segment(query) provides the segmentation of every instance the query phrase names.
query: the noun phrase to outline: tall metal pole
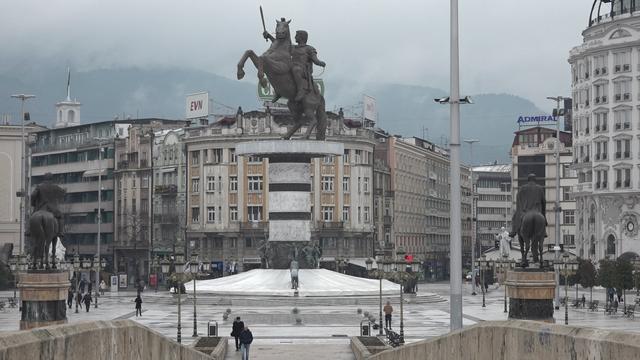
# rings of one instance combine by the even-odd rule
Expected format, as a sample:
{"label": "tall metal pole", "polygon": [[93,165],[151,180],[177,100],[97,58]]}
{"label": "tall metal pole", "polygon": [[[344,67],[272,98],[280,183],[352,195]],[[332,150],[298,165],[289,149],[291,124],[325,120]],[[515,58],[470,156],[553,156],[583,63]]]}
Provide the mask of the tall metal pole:
{"label": "tall metal pole", "polygon": [[470,150],[470,171],[471,183],[472,205],[472,219],[473,217],[472,230],[471,258],[472,278],[472,295],[477,295],[476,291],[475,276],[475,269],[474,265],[475,257],[475,250],[477,238],[477,229],[478,225],[477,220],[477,209],[476,190],[474,186],[473,167],[473,144],[480,141],[476,139],[466,139],[463,141],[469,144]]}
{"label": "tall metal pole", "polygon": [[381,269],[380,267],[380,263],[378,263],[379,286],[379,320],[380,318],[379,335],[381,336],[383,335],[383,331],[382,329],[383,325],[382,308],[382,274],[380,273]]}
{"label": "tall metal pole", "polygon": [[564,267],[565,277],[564,275],[565,289],[565,325],[568,325],[568,270],[566,262],[565,261]]}
{"label": "tall metal pole", "polygon": [[178,287],[177,291],[178,295],[178,315],[177,334],[177,343],[181,343],[181,293],[182,285],[181,281],[178,281]]}
{"label": "tall metal pole", "polygon": [[102,150],[103,152],[102,143],[102,139],[98,139],[99,143],[98,184],[98,209],[97,214],[98,218],[97,235],[97,267],[95,291],[95,308],[98,308],[98,302],[99,288],[101,265],[100,255],[101,247],[101,208],[102,186]]}
{"label": "tall metal pole", "polygon": [[[560,203],[560,148],[561,144],[560,137],[560,123],[559,119],[560,113],[560,103],[565,98],[561,96],[555,97],[547,97],[547,99],[552,100],[556,102],[556,122],[557,124],[556,135],[555,158],[556,156],[555,199],[554,211],[555,215],[555,222],[554,226],[555,234],[555,239],[554,250],[556,263],[559,259],[560,243],[559,244],[560,232],[560,210],[561,212]],[[555,269],[556,288],[555,292],[556,296],[555,302],[556,301],[555,309],[558,310],[560,305],[559,270]]]}
{"label": "tall metal pole", "polygon": [[35,98],[35,95],[20,94],[11,95],[11,98],[21,99],[21,117],[20,121],[21,125],[21,169],[20,176],[21,180],[20,201],[20,224],[19,229],[20,233],[19,236],[20,244],[19,251],[21,256],[24,252],[24,247],[25,239],[24,239],[26,211],[25,197],[27,192],[26,187],[26,167],[25,138],[25,130],[24,126],[25,118],[25,113],[24,109],[25,101],[29,99]]}
{"label": "tall metal pole", "polygon": [[399,271],[400,279],[400,343],[403,344],[405,343],[404,338],[404,333],[403,312],[403,287],[404,279],[403,274],[404,276],[404,271],[403,269],[400,273]]}
{"label": "tall metal pole", "polygon": [[458,0],[451,0],[450,7],[450,73],[450,114],[451,118],[450,129],[450,182],[451,186],[450,207],[450,330],[462,329],[462,257],[461,234],[461,198],[460,175],[460,129],[459,106],[460,102],[459,87],[459,63],[458,40]]}
{"label": "tall metal pole", "polygon": [[197,329],[197,319],[196,302],[197,304],[196,297],[196,287],[197,275],[197,271],[196,273],[196,277],[195,275],[193,280],[194,284],[194,288],[193,295],[194,296],[193,303],[194,307],[193,326],[193,333],[192,337],[196,337],[198,336]]}

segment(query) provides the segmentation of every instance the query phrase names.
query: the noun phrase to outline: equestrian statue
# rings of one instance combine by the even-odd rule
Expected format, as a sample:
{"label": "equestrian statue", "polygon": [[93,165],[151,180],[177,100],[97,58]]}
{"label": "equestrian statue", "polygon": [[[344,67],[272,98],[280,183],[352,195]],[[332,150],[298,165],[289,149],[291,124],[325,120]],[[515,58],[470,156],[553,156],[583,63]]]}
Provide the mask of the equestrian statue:
{"label": "equestrian statue", "polygon": [[256,68],[260,86],[267,88],[270,83],[277,95],[271,102],[275,102],[282,97],[287,99],[287,105],[294,120],[294,125],[282,138],[289,139],[302,126],[303,115],[310,123],[304,138],[308,139],[313,128],[317,126],[316,135],[316,140],[324,140],[327,123],[327,116],[325,110],[325,99],[313,82],[313,64],[318,66],[325,67],[325,63],[318,59],[316,49],[307,44],[308,32],[299,29],[295,34],[296,45],[292,45],[289,27],[290,20],[283,18],[276,20],[275,38],[266,29],[262,8],[260,7],[263,29],[263,36],[267,41],[271,41],[270,48],[258,57],[253,50],[246,50],[237,66],[237,79],[242,79],[245,74],[243,69],[247,59],[250,59]]}
{"label": "equestrian statue", "polygon": [[[57,241],[63,237],[62,230],[63,232],[62,214],[59,207],[63,200],[66,191],[61,187],[53,182],[53,178],[51,173],[44,174],[44,181],[37,186],[31,195],[31,204],[33,211],[29,219],[29,226],[30,236],[32,243],[30,255],[34,262],[33,269],[56,269],[55,254],[57,246]],[[51,247],[51,259],[49,259],[49,251]]]}
{"label": "equestrian statue", "polygon": [[529,174],[527,184],[519,188],[516,199],[516,208],[512,220],[512,230],[509,234],[510,238],[518,235],[522,257],[521,262],[521,267],[525,268],[529,265],[527,257],[531,248],[534,263],[539,263],[541,269],[543,265],[542,255],[544,239],[546,235],[546,227],[547,223],[545,215],[546,202],[545,197],[544,188],[536,183],[536,178],[535,174]]}

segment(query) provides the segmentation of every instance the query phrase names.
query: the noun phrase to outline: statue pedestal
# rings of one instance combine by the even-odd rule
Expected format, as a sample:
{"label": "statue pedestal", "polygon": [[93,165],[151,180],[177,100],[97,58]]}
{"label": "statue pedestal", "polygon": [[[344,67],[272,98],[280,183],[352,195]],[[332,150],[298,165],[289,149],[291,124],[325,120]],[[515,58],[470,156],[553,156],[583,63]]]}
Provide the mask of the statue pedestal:
{"label": "statue pedestal", "polygon": [[509,299],[509,319],[534,320],[555,323],[553,316],[554,310],[553,302],[555,294],[555,273],[538,269],[516,269],[507,272],[506,286]]}
{"label": "statue pedestal", "polygon": [[34,328],[67,323],[66,310],[66,302],[69,286],[70,288],[69,276],[69,272],[65,271],[47,270],[31,270],[27,272],[20,274],[18,286],[20,290],[21,304],[21,313],[20,330],[26,330]]}
{"label": "statue pedestal", "polygon": [[[267,184],[268,197],[265,202],[269,217],[264,216],[268,221],[268,239],[272,248],[271,268],[288,268],[291,248],[309,242],[311,238],[311,178],[313,169],[311,165],[311,159],[329,156],[344,156],[344,145],[340,143],[314,140],[263,140],[241,143],[236,146],[236,155],[251,156],[268,159]],[[309,268],[308,264],[299,259],[301,268]]]}

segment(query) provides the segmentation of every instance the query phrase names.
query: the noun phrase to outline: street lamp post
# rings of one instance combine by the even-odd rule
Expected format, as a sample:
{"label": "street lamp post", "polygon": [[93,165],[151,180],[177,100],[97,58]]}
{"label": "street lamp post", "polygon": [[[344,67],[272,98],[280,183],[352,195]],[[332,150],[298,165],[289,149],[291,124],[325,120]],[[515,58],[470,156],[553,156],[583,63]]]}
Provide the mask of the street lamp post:
{"label": "street lamp post", "polygon": [[194,307],[193,326],[193,333],[192,337],[198,337],[197,328],[197,315],[196,302],[197,304],[196,297],[196,284],[199,267],[198,258],[198,254],[194,251],[191,255],[191,260],[189,265],[190,269],[190,273],[192,274],[193,278],[193,303]]}
{"label": "street lamp post", "polygon": [[13,300],[15,304],[16,297],[17,283],[17,277],[18,275],[16,270],[17,270],[17,258],[12,256],[9,262],[10,269],[12,273],[14,282],[13,296]]}
{"label": "street lamp post", "polygon": [[[472,205],[472,221],[473,230],[472,228],[471,249],[471,257],[472,275],[474,271],[473,266],[475,259],[475,249],[477,238],[477,230],[478,225],[477,218],[477,202],[474,184],[473,169],[473,144],[480,141],[477,139],[465,139],[464,142],[468,144],[470,149],[470,173],[471,183]],[[477,295],[475,281],[472,281],[472,295]]]}
{"label": "street lamp post", "polygon": [[562,270],[564,270],[564,274],[565,302],[565,325],[568,325],[568,276],[576,271],[578,266],[577,262],[569,260],[569,256],[566,252],[562,257],[562,261],[558,261],[554,262],[554,267],[558,273]]}
{"label": "street lamp post", "polygon": [[[379,257],[377,260],[377,269],[375,275],[379,280],[379,335],[383,335],[382,326],[383,328],[382,305],[382,277],[383,279],[382,269],[380,268],[381,260]],[[365,262],[366,268],[369,273],[373,272],[372,271],[372,267],[373,261],[370,257]],[[376,255],[379,256],[382,252],[376,252]]]}
{"label": "street lamp post", "polygon": [[20,200],[20,246],[19,253],[24,254],[24,246],[25,240],[24,240],[26,209],[25,199],[26,193],[26,172],[25,133],[24,123],[25,121],[25,113],[24,108],[26,100],[35,98],[35,95],[19,94],[15,94],[10,97],[22,100],[21,101],[21,175],[21,188],[19,192]]}
{"label": "street lamp post", "polygon": [[80,294],[79,285],[79,280],[80,274],[79,270],[81,265],[79,255],[80,254],[76,253],[73,258],[73,267],[75,274],[76,281],[75,282],[75,290],[76,290],[74,295],[75,299],[75,313],[78,313],[78,295]]}
{"label": "street lamp post", "polygon": [[404,279],[406,263],[404,257],[406,253],[402,247],[399,247],[396,251],[397,260],[396,265],[396,273],[398,276],[400,287],[400,344],[404,344],[404,333],[403,310],[403,301],[404,283]]}
{"label": "street lamp post", "polygon": [[175,262],[174,262],[177,286],[178,304],[178,313],[177,336],[177,342],[181,344],[181,312],[182,278],[184,271],[184,256],[182,253],[182,249],[179,249],[175,256]]}
{"label": "street lamp post", "polygon": [[489,265],[489,261],[486,260],[486,255],[483,254],[480,260],[476,261],[476,266],[480,269],[481,277],[481,283],[480,285],[482,293],[482,307],[484,308],[486,307],[485,292],[485,271],[488,269]]}
{"label": "street lamp post", "polygon": [[105,138],[95,137],[94,140],[97,140],[99,148],[98,151],[99,155],[98,162],[98,194],[97,225],[96,253],[97,265],[95,285],[96,295],[95,307],[97,308],[98,302],[97,300],[98,296],[100,278],[100,274],[102,262],[100,261],[101,249],[101,234],[102,214],[101,210],[102,186],[102,166],[103,152],[104,150],[102,145],[104,141],[109,139]]}
{"label": "street lamp post", "polygon": [[152,267],[155,273],[156,277],[156,283],[155,290],[156,294],[158,292],[159,282],[159,276],[158,272],[160,271],[161,263],[159,258],[156,254],[152,260]]}

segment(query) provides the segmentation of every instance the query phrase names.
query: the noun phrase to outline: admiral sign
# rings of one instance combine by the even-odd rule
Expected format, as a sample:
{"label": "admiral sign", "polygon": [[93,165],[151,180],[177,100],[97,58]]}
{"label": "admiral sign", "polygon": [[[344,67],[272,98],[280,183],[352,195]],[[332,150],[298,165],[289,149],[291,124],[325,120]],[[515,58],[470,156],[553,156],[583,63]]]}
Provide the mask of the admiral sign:
{"label": "admiral sign", "polygon": [[520,125],[524,125],[532,123],[551,122],[556,122],[557,118],[553,116],[549,115],[536,115],[534,116],[519,116],[517,122]]}
{"label": "admiral sign", "polygon": [[199,93],[187,95],[186,102],[186,119],[203,118],[208,117],[209,111],[208,107],[209,103],[209,95],[207,91]]}

